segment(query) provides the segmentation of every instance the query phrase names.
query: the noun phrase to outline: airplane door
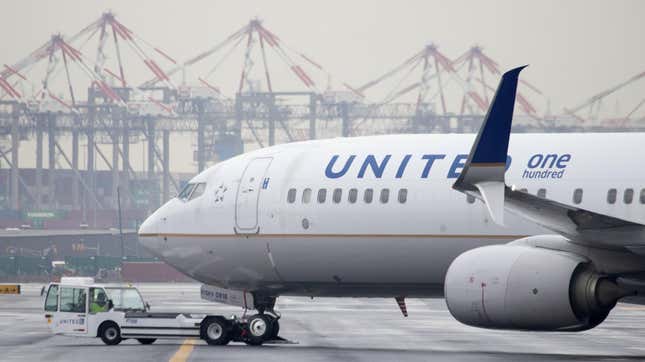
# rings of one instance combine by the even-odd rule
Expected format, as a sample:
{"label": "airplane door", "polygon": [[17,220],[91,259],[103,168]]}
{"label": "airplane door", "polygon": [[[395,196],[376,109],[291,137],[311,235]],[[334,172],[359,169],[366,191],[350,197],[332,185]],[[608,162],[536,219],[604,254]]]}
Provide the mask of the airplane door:
{"label": "airplane door", "polygon": [[266,172],[273,158],[267,158],[257,158],[250,161],[243,173],[238,189],[236,199],[236,223],[238,232],[247,233],[255,233],[259,231],[258,218],[258,212],[260,191],[268,186],[268,179],[265,179]]}

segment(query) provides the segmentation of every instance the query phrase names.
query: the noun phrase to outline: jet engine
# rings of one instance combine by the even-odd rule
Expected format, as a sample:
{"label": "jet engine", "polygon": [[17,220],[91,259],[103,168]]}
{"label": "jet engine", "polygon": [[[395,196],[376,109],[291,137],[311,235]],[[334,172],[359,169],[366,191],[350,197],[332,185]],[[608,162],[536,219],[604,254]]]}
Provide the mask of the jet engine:
{"label": "jet engine", "polygon": [[620,297],[625,295],[621,288],[611,279],[596,272],[588,259],[576,254],[526,246],[500,245],[482,247],[465,252],[454,260],[447,271],[444,288],[446,302],[452,315],[462,323],[473,326],[498,329],[556,331],[577,331],[590,329],[603,322]]}

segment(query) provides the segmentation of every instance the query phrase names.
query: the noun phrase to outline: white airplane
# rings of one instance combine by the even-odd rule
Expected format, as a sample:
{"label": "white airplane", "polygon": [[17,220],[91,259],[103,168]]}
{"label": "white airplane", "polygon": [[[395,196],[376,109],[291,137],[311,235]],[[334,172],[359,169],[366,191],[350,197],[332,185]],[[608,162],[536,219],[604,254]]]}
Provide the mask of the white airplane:
{"label": "white airplane", "polygon": [[215,165],[194,177],[180,194],[149,217],[138,230],[142,245],[190,277],[216,288],[205,293],[220,300],[244,298],[244,305],[272,315],[277,296],[394,297],[406,316],[404,297],[444,297],[453,316],[467,325],[505,329],[567,331],[591,329],[603,321],[620,298],[637,294],[645,280],[645,177],[642,133],[518,134],[509,139],[518,77],[521,67],[505,73],[478,136],[453,134],[396,135],[319,140],[279,145],[250,152]]}

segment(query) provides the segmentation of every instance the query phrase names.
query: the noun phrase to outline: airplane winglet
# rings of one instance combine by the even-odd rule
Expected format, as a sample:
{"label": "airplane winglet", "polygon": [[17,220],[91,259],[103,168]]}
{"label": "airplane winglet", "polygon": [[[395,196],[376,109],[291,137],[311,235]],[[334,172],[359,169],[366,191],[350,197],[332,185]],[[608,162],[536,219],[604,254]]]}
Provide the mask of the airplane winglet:
{"label": "airplane winglet", "polygon": [[504,198],[505,184],[502,182],[496,182],[481,182],[474,184],[480,193],[483,199],[489,213],[494,222],[500,225],[504,225]]}
{"label": "airplane winglet", "polygon": [[464,167],[459,177],[453,185],[454,189],[467,193],[478,193],[484,201],[494,222],[503,225],[505,184],[504,179],[509,141],[518,82],[519,74],[526,66],[522,66],[511,70],[504,73],[491,104],[474,143]]}

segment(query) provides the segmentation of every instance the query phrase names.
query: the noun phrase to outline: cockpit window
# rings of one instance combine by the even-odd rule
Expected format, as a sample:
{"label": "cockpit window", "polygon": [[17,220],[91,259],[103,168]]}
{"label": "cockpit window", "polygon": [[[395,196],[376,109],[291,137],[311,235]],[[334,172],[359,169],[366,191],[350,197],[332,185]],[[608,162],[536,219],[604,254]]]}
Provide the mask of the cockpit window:
{"label": "cockpit window", "polygon": [[196,185],[193,191],[190,196],[189,200],[191,200],[199,197],[204,193],[206,185],[205,183],[200,183]]}
{"label": "cockpit window", "polygon": [[206,183],[188,183],[184,188],[179,194],[177,198],[181,200],[188,201],[200,197],[204,192],[206,187]]}
{"label": "cockpit window", "polygon": [[196,184],[192,183],[188,183],[182,190],[178,195],[177,198],[183,200],[187,200],[192,192]]}

